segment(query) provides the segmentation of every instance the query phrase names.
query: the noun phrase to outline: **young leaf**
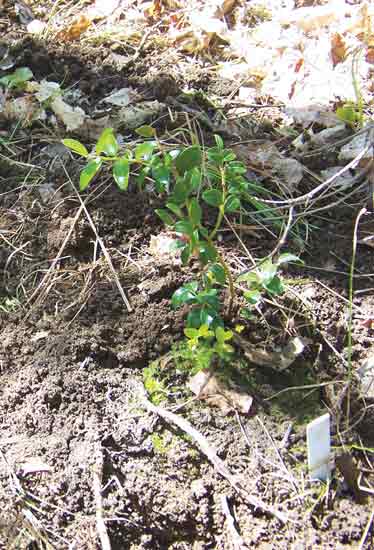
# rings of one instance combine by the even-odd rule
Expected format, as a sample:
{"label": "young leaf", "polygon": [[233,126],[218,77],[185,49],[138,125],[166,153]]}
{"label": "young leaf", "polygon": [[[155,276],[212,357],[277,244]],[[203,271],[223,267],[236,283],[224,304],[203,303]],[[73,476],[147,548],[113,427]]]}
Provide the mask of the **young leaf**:
{"label": "young leaf", "polygon": [[225,211],[230,212],[234,212],[239,210],[241,205],[239,197],[238,197],[234,195],[230,195],[226,201],[225,204]]}
{"label": "young leaf", "polygon": [[224,146],[224,143],[220,135],[215,134],[214,137],[216,144],[216,145],[218,149],[223,150]]}
{"label": "young leaf", "polygon": [[215,189],[211,189],[211,190],[204,191],[202,195],[203,200],[209,205],[214,207],[218,207],[222,204],[223,200],[223,195],[221,191]]}
{"label": "young leaf", "polygon": [[273,264],[271,260],[267,260],[260,266],[258,275],[260,280],[260,283],[266,287],[275,276],[277,271],[277,264]]}
{"label": "young leaf", "polygon": [[172,217],[166,210],[162,209],[156,209],[155,211],[156,213],[165,224],[166,225],[173,226],[174,224],[174,220]]}
{"label": "young leaf", "polygon": [[217,342],[220,344],[222,344],[227,341],[233,338],[233,332],[229,330],[225,331],[223,327],[217,327],[216,331],[215,329],[215,334]]}
{"label": "young leaf", "polygon": [[113,163],[113,177],[116,182],[118,186],[121,190],[126,190],[128,186],[129,182],[130,164],[128,158],[124,156]]}
{"label": "young leaf", "polygon": [[199,336],[199,330],[198,330],[194,328],[185,328],[184,331],[185,336],[190,339],[197,339]]}
{"label": "young leaf", "polygon": [[195,144],[194,146],[188,147],[181,151],[181,152],[176,159],[175,163],[177,171],[180,175],[184,175],[188,171],[196,167],[200,166],[202,161],[202,157],[201,148]]}
{"label": "young leaf", "polygon": [[216,281],[221,284],[225,284],[226,280],[226,274],[225,270],[221,264],[216,263],[212,265],[208,273],[212,275],[210,276]]}
{"label": "young leaf", "polygon": [[101,134],[98,140],[95,149],[98,156],[102,153],[106,153],[104,154],[111,157],[115,157],[117,153],[119,148],[117,140],[115,136],[114,137],[114,132],[112,128],[106,128]]}
{"label": "young leaf", "polygon": [[136,133],[140,136],[146,138],[150,138],[155,136],[156,134],[156,130],[152,127],[148,125],[143,125],[135,130]]}
{"label": "young leaf", "polygon": [[251,291],[244,292],[244,297],[251,305],[255,305],[259,303],[261,300],[261,294],[259,290],[249,290]]}
{"label": "young leaf", "polygon": [[151,157],[157,143],[150,141],[147,142],[144,142],[137,145],[135,149],[135,159],[139,161],[140,159],[149,160]]}
{"label": "young leaf", "polygon": [[276,262],[277,265],[279,266],[283,264],[292,262],[303,263],[301,259],[297,256],[290,253],[282,253],[278,258]]}
{"label": "young leaf", "polygon": [[202,214],[202,210],[197,199],[196,198],[192,198],[190,202],[188,210],[189,210],[189,215],[192,222],[195,226],[196,226],[200,225],[201,221]]}
{"label": "young leaf", "polygon": [[277,295],[281,295],[284,291],[284,286],[281,280],[278,276],[274,276],[266,285],[264,285],[266,289],[270,294]]}
{"label": "young leaf", "polygon": [[82,143],[77,140],[73,139],[66,139],[62,140],[62,142],[67,148],[81,156],[86,158],[89,154],[87,149],[86,148]]}
{"label": "young leaf", "polygon": [[80,190],[82,191],[86,189],[95,175],[101,168],[102,162],[100,158],[96,158],[88,163],[82,171],[80,175]]}

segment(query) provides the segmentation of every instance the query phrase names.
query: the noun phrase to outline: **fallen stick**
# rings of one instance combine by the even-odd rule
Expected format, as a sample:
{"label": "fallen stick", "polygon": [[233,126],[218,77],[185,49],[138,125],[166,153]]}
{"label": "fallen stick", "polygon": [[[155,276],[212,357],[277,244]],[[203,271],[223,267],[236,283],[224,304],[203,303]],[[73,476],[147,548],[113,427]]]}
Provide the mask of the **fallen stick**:
{"label": "fallen stick", "polygon": [[204,436],[197,430],[185,419],[161,407],[155,405],[148,400],[144,395],[143,402],[146,408],[151,412],[161,417],[170,423],[177,426],[191,437],[220,474],[224,477],[241,497],[249,504],[254,507],[262,510],[266,513],[276,518],[283,523],[286,523],[288,520],[287,516],[259,499],[251,495],[231,472],[227,467],[223,460],[219,458],[214,448],[208,442]]}

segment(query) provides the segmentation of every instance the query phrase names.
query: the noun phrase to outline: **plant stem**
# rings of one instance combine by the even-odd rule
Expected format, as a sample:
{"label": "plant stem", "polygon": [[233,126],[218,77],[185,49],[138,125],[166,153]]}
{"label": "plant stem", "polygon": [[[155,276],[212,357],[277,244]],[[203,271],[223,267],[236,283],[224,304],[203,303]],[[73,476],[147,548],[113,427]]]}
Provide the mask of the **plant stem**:
{"label": "plant stem", "polygon": [[226,188],[225,171],[224,167],[220,167],[221,178],[222,194],[222,203],[219,207],[219,210],[216,222],[214,227],[212,231],[209,236],[209,239],[213,240],[216,234],[222,223],[225,211],[225,207],[224,207],[226,199]]}

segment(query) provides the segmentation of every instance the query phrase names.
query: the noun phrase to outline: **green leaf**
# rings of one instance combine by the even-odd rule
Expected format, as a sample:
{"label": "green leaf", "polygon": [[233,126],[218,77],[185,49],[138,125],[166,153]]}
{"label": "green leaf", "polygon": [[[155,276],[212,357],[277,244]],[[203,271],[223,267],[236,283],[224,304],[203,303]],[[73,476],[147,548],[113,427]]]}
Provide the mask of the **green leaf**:
{"label": "green leaf", "polygon": [[202,157],[201,148],[196,145],[183,149],[176,159],[175,163],[177,171],[180,175],[184,175],[188,171],[192,169],[201,165],[202,161]]}
{"label": "green leaf", "polygon": [[276,262],[276,263],[279,267],[280,265],[292,262],[300,263],[303,264],[304,262],[297,256],[290,253],[282,253],[278,258]]}
{"label": "green leaf", "polygon": [[281,280],[278,276],[274,276],[266,285],[264,285],[266,289],[270,294],[277,295],[281,295],[284,291],[284,286]]}
{"label": "green leaf", "polygon": [[119,149],[118,143],[115,136],[114,137],[114,132],[112,128],[106,128],[101,134],[97,142],[95,149],[97,154],[105,153],[105,155],[112,157],[116,156]]}
{"label": "green leaf", "polygon": [[220,191],[215,189],[211,189],[211,190],[204,191],[202,195],[203,200],[209,205],[214,207],[218,207],[222,204],[223,200],[223,193]]}
{"label": "green leaf", "polygon": [[25,82],[33,78],[33,73],[30,68],[26,67],[22,67],[17,69],[16,70],[12,76],[19,82]]}
{"label": "green leaf", "polygon": [[249,286],[253,285],[254,284],[259,284],[260,282],[258,275],[255,271],[250,271],[241,275],[237,278],[237,282],[243,282],[243,281],[247,282]]}
{"label": "green leaf", "polygon": [[[192,303],[195,299],[196,295],[196,291],[188,285],[184,285],[186,286],[180,288],[175,291],[172,297],[171,302],[174,309],[179,307],[185,303]],[[197,285],[196,288],[197,290]]]}
{"label": "green leaf", "polygon": [[135,149],[135,159],[138,161],[142,159],[147,160],[149,160],[151,157],[157,143],[150,141],[147,142],[144,142],[137,145]]}
{"label": "green leaf", "polygon": [[208,325],[203,324],[198,330],[198,336],[204,338],[209,338],[215,335],[214,334],[211,330],[210,331]]}
{"label": "green leaf", "polygon": [[182,265],[186,265],[188,262],[192,252],[191,246],[188,244],[182,249],[181,256]]}
{"label": "green leaf", "polygon": [[180,179],[178,179],[174,187],[172,198],[173,202],[179,205],[181,205],[185,202],[188,197],[190,193],[188,188],[186,186],[184,181]]}
{"label": "green leaf", "polygon": [[255,305],[259,303],[261,300],[261,294],[259,290],[251,290],[244,293],[244,297],[251,305]]}
{"label": "green leaf", "polygon": [[223,150],[224,148],[224,143],[220,135],[215,134],[214,137],[216,144],[217,148]]}
{"label": "green leaf", "polygon": [[174,220],[170,214],[164,209],[156,209],[155,211],[156,213],[165,224],[165,225],[172,226],[174,225]]}
{"label": "green leaf", "polygon": [[166,205],[166,207],[170,210],[177,216],[180,218],[184,216],[183,215],[182,211],[179,206],[175,204],[172,202],[167,202]]}
{"label": "green leaf", "polygon": [[185,328],[184,331],[185,336],[190,339],[195,339],[199,337],[199,330],[194,328]]}
{"label": "green leaf", "polygon": [[202,214],[202,210],[197,199],[193,198],[190,202],[189,207],[189,215],[192,222],[195,226],[196,226],[200,225],[201,221]]}
{"label": "green leaf", "polygon": [[199,292],[196,296],[196,302],[202,305],[208,305],[215,310],[219,310],[219,300],[217,294],[217,289],[210,289],[210,290]]}
{"label": "green leaf", "polygon": [[235,160],[236,158],[236,156],[234,152],[226,149],[223,153],[223,160],[227,163]]}
{"label": "green leaf", "polygon": [[129,182],[130,166],[129,159],[125,156],[114,162],[113,167],[113,176],[118,186],[122,190],[126,190],[128,186]]}
{"label": "green leaf", "polygon": [[225,211],[230,212],[234,212],[239,210],[241,205],[240,198],[234,195],[230,195],[226,201],[225,206]]}
{"label": "green leaf", "polygon": [[150,138],[155,136],[156,134],[156,130],[152,127],[148,125],[143,125],[135,130],[136,134],[142,137],[146,138]]}
{"label": "green leaf", "polygon": [[226,280],[226,274],[225,270],[221,264],[216,263],[212,265],[208,273],[212,275],[210,276],[216,281],[221,284],[225,284]]}
{"label": "green leaf", "polygon": [[175,231],[178,233],[185,234],[191,237],[194,231],[194,229],[190,221],[186,220],[182,220],[175,223]]}
{"label": "green leaf", "polygon": [[217,342],[220,344],[222,344],[227,341],[233,338],[233,332],[229,330],[225,331],[223,327],[217,327],[216,331],[215,329],[215,334]]}
{"label": "green leaf", "polygon": [[152,176],[155,181],[155,186],[158,193],[164,193],[168,189],[170,178],[170,169],[161,163],[157,166],[152,167]]}
{"label": "green leaf", "polygon": [[265,286],[269,284],[271,280],[275,277],[278,268],[277,264],[273,264],[271,260],[267,260],[260,266],[258,274],[260,281],[261,284]]}
{"label": "green leaf", "polygon": [[213,246],[208,243],[201,243],[199,246],[199,253],[201,261],[205,264],[203,265],[205,265],[212,261],[214,262],[216,260],[217,256],[217,252],[214,246]]}
{"label": "green leaf", "polygon": [[96,158],[88,163],[82,171],[80,175],[80,190],[82,191],[86,189],[89,185],[91,181],[96,174],[101,168],[102,162],[100,158]]}
{"label": "green leaf", "polygon": [[137,185],[141,190],[144,186],[144,184],[145,180],[149,173],[150,169],[150,167],[148,166],[146,166],[142,168],[137,176],[136,177],[136,181]]}
{"label": "green leaf", "polygon": [[23,67],[16,69],[12,74],[3,76],[0,80],[0,84],[6,87],[12,88],[14,87],[21,86],[27,81],[32,79],[34,75],[31,70],[27,67]]}
{"label": "green leaf", "polygon": [[78,140],[72,139],[65,139],[61,141],[64,145],[72,151],[83,157],[88,157],[89,155],[88,151],[84,145],[80,142]]}

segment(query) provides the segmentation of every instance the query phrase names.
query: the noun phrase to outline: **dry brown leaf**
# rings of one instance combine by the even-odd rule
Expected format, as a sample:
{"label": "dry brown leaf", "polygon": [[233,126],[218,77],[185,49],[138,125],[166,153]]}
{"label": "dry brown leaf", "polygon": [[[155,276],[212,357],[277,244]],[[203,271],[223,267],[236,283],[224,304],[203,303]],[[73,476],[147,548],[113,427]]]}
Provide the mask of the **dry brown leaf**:
{"label": "dry brown leaf", "polygon": [[69,42],[73,41],[77,39],[90,27],[92,23],[92,19],[85,15],[81,15],[76,19],[74,20],[72,24],[58,32],[56,36],[56,40],[61,40],[65,42]]}
{"label": "dry brown leaf", "polygon": [[200,399],[204,400],[210,405],[218,407],[224,414],[235,411],[235,410],[242,414],[249,414],[253,403],[253,398],[233,385],[230,387],[214,375],[211,371],[204,369],[195,374],[188,382],[188,386],[195,395]]}
{"label": "dry brown leaf", "polygon": [[342,62],[346,59],[347,47],[344,39],[340,33],[334,33],[331,38],[331,56],[334,68],[338,64]]}

